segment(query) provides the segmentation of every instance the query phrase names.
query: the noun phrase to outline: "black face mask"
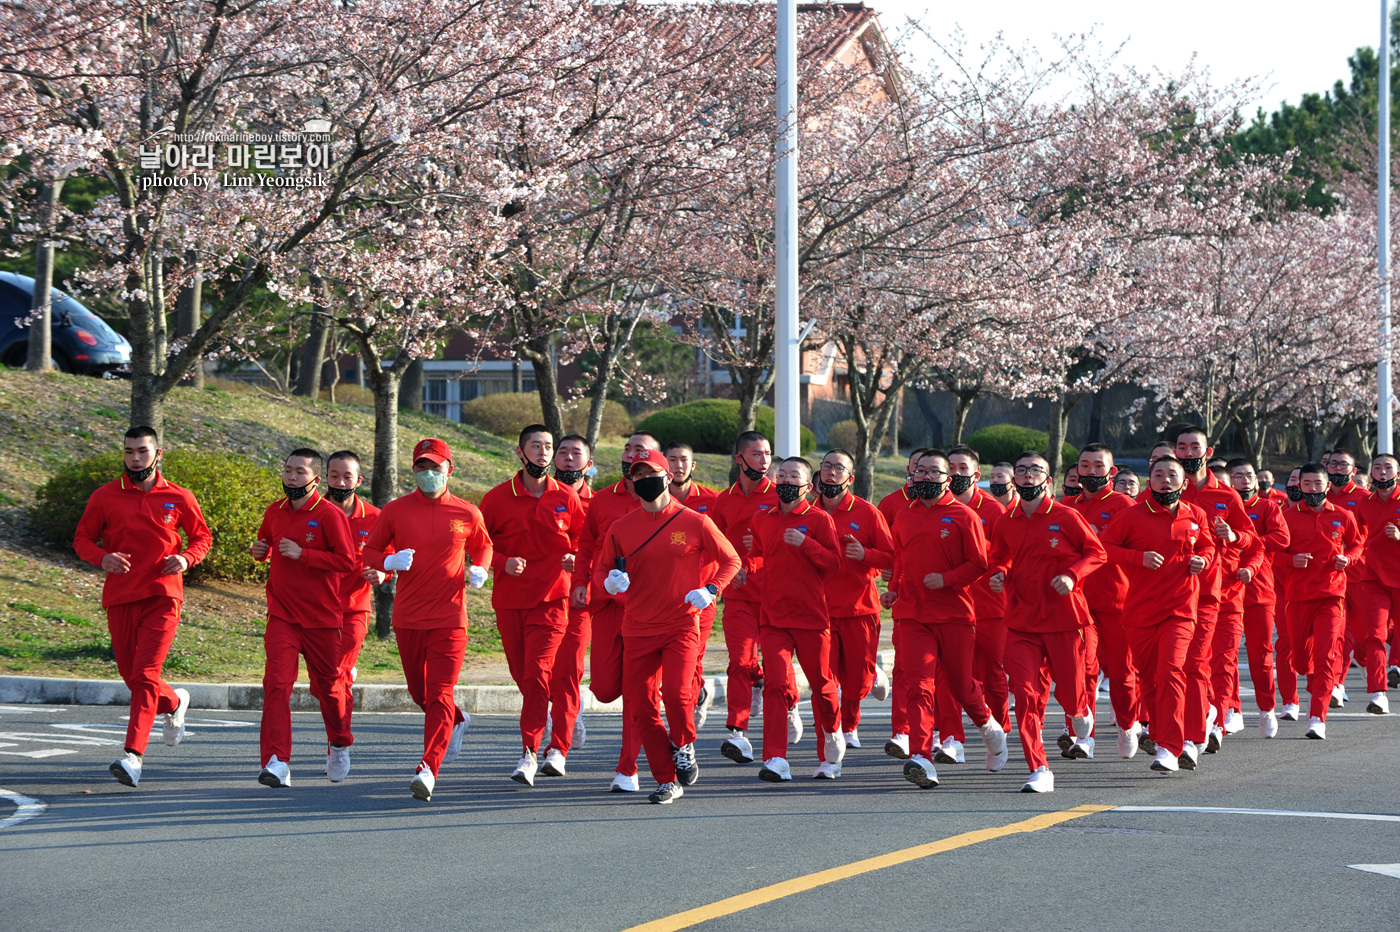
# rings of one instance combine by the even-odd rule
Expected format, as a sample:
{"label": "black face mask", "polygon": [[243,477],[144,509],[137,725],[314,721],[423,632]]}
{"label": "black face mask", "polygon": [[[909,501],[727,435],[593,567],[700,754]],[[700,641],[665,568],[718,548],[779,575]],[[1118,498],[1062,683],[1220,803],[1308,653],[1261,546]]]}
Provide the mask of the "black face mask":
{"label": "black face mask", "polygon": [[911,495],[915,498],[925,500],[932,500],[942,496],[947,486],[947,482],[937,482],[929,480],[915,480],[910,487]]}
{"label": "black face mask", "polygon": [[1253,498],[1259,491],[1255,489],[1248,489],[1246,490],[1237,490],[1242,500],[1246,502]]}
{"label": "black face mask", "polygon": [[1152,494],[1153,499],[1160,505],[1164,507],[1168,507],[1175,504],[1179,501],[1181,494],[1181,490],[1177,490],[1165,492],[1160,492],[1153,489]]}
{"label": "black face mask", "polygon": [[1285,493],[1291,502],[1298,502],[1302,500],[1303,495],[1299,486],[1288,486],[1285,491]]}
{"label": "black face mask", "polygon": [[744,475],[752,481],[756,482],[761,480],[766,477],[766,472],[761,470],[755,469],[748,465],[746,456],[743,453],[738,455],[742,463],[742,471]]}
{"label": "black face mask", "polygon": [[961,495],[968,491],[975,483],[975,477],[971,476],[966,476],[954,475],[949,477],[948,484],[950,491],[955,495]]}
{"label": "black face mask", "polygon": [[657,500],[666,490],[668,483],[668,478],[665,474],[642,477],[632,480],[633,490],[641,500],[649,503]]}
{"label": "black face mask", "polygon": [[776,485],[776,495],[781,502],[790,504],[799,500],[804,494],[804,486],[784,483]]}
{"label": "black face mask", "polygon": [[537,479],[542,477],[546,474],[548,467],[539,465],[522,458],[522,465],[527,474],[533,478]]}
{"label": "black face mask", "polygon": [[1385,491],[1389,490],[1395,486],[1396,482],[1395,478],[1384,480],[1373,478],[1371,484],[1374,489]]}
{"label": "black face mask", "polygon": [[991,495],[996,498],[1004,497],[1007,493],[1010,487],[1009,483],[994,483],[989,483],[988,491]]}
{"label": "black face mask", "polygon": [[1329,479],[1333,487],[1340,489],[1345,488],[1351,480],[1351,474],[1329,473]]}
{"label": "black face mask", "polygon": [[557,480],[566,485],[573,485],[583,478],[584,470],[559,470],[556,466],[555,475]]}
{"label": "black face mask", "polygon": [[355,489],[351,488],[340,488],[328,487],[326,493],[329,498],[338,503],[343,504],[355,495]]}
{"label": "black face mask", "polygon": [[314,480],[301,487],[294,487],[283,484],[284,492],[289,501],[298,501],[307,495],[311,490],[314,484]]}
{"label": "black face mask", "polygon": [[1326,493],[1320,492],[1314,493],[1302,493],[1302,501],[1310,507],[1316,508],[1321,505],[1326,499]]}
{"label": "black face mask", "polygon": [[818,486],[822,496],[831,499],[835,499],[843,497],[847,487],[844,483],[838,484],[833,484],[819,481]]}
{"label": "black face mask", "polygon": [[151,465],[140,470],[136,470],[126,469],[126,473],[129,479],[136,483],[144,482],[151,476],[155,469],[154,461]]}
{"label": "black face mask", "polygon": [[1041,496],[1045,491],[1047,484],[1043,482],[1033,486],[1026,486],[1016,485],[1015,489],[1019,497],[1024,501],[1031,501]]}
{"label": "black face mask", "polygon": [[1111,480],[1111,477],[1105,476],[1082,475],[1078,478],[1083,489],[1091,493],[1096,493],[1107,487]]}
{"label": "black face mask", "polygon": [[1188,476],[1193,476],[1200,472],[1205,463],[1205,457],[1196,457],[1192,458],[1179,458],[1180,463]]}

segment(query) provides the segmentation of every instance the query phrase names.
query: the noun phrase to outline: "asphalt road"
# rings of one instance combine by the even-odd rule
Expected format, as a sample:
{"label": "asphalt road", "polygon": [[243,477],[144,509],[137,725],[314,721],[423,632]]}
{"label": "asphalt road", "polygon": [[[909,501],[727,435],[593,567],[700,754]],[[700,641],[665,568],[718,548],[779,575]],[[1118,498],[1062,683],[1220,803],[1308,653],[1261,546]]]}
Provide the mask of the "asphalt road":
{"label": "asphalt road", "polygon": [[[1080,806],[1232,807],[1271,813],[1109,810],[1063,821],[1051,828],[984,840],[977,834],[958,848],[846,878],[706,921],[700,930],[918,928],[1107,929],[1158,928],[1386,930],[1400,928],[1400,878],[1351,868],[1357,864],[1400,866],[1400,716],[1368,716],[1356,702],[1330,718],[1327,742],[1304,740],[1302,724],[1284,723],[1278,738],[1267,742],[1250,726],[1192,774],[1153,775],[1145,755],[1122,762],[1106,737],[1094,762],[1052,760],[1057,792],[1039,797],[1016,792],[1025,774],[1017,743],[1004,773],[987,774],[974,730],[965,765],[941,767],[942,787],[922,792],[906,783],[881,749],[889,705],[870,703],[861,730],[867,747],[849,753],[843,779],[830,783],[809,780],[816,753],[810,733],[790,754],[796,780],[773,786],[718,756],[723,711],[701,733],[701,781],[673,806],[649,806],[643,795],[608,794],[620,723],[616,716],[588,717],[588,743],[570,757],[571,774],[526,788],[507,779],[515,760],[516,722],[505,716],[476,716],[459,761],[444,768],[432,803],[415,802],[406,788],[421,745],[421,716],[409,714],[358,715],[351,778],[333,786],[320,774],[325,746],[318,715],[296,714],[292,788],[279,791],[258,785],[257,713],[192,713],[186,742],[173,750],[153,739],[139,789],[122,788],[105,770],[121,748],[124,709],[0,706],[0,788],[47,806],[28,820],[0,828],[0,926],[9,931],[129,926],[153,930],[297,928],[372,929],[623,929],[823,870]],[[17,815],[16,800],[0,797],[0,821]],[[1386,821],[1341,818],[1357,813],[1389,815]],[[1359,698],[1362,689],[1354,670],[1348,687]]]}

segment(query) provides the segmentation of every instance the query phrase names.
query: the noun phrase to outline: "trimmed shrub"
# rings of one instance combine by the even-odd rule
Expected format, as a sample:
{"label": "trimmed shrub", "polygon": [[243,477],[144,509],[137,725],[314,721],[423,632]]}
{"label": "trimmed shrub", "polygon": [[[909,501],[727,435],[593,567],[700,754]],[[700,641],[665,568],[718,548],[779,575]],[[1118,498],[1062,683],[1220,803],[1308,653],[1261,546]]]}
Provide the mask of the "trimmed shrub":
{"label": "trimmed shrub", "polygon": [[[191,578],[255,579],[265,577],[266,565],[254,562],[248,552],[267,506],[283,493],[279,474],[236,454],[175,451],[166,455],[160,471],[168,480],[190,490],[198,500],[213,537],[213,547],[205,560],[191,571]],[[89,497],[97,488],[120,476],[124,468],[121,455],[113,453],[65,464],[38,489],[32,515],[34,526],[53,544],[69,547]]]}
{"label": "trimmed shrub", "polygon": [[[1007,424],[1001,424],[981,428],[963,441],[978,451],[985,475],[996,462],[1011,461],[1023,451],[1032,450],[1044,453],[1048,450],[1048,432]],[[1078,450],[1066,441],[1062,447],[1062,454],[1065,465],[1078,460]]]}
{"label": "trimmed shrub", "polygon": [[[854,453],[858,443],[856,422],[852,419],[847,419],[834,424],[828,429],[827,449],[834,449],[839,448]],[[890,442],[888,432],[881,438],[880,451],[884,451],[890,449]]]}
{"label": "trimmed shrub", "polygon": [[[697,453],[731,454],[738,431],[739,401],[727,399],[704,399],[654,412],[636,426],[636,430],[645,430],[655,435],[663,445],[678,439],[690,444]],[[773,408],[762,406],[757,409],[755,429],[769,438],[774,436],[775,417]],[[800,450],[804,456],[816,447],[815,435],[807,427],[800,427]]]}
{"label": "trimmed shrub", "polygon": [[[542,408],[538,394],[533,392],[508,392],[484,395],[463,404],[461,408],[462,421],[489,433],[514,440],[526,424],[543,422]],[[599,438],[626,436],[633,428],[632,420],[623,406],[616,401],[606,401]],[[586,435],[591,399],[584,398],[565,403],[563,413],[565,432]]]}

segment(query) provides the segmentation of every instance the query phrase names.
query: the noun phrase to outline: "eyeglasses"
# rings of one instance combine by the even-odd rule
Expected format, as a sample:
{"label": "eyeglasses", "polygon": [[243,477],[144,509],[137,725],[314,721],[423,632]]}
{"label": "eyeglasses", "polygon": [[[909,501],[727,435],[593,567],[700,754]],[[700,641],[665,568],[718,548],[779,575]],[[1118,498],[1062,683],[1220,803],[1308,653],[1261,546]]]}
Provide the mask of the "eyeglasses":
{"label": "eyeglasses", "polygon": [[1038,466],[1023,467],[1017,466],[1014,470],[1014,475],[1018,477],[1044,477],[1049,474],[1045,468]]}
{"label": "eyeglasses", "polygon": [[916,479],[922,478],[936,480],[947,478],[948,474],[940,470],[934,469],[927,469],[916,467],[911,475]]}
{"label": "eyeglasses", "polygon": [[836,475],[841,475],[850,471],[844,464],[831,464],[823,463],[820,468],[822,472],[826,472]]}

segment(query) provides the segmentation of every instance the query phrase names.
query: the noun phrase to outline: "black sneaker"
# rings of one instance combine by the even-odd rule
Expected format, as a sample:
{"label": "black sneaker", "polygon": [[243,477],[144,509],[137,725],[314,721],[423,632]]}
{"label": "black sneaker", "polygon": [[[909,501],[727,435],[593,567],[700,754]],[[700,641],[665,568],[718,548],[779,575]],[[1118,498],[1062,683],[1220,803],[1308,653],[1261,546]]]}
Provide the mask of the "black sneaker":
{"label": "black sneaker", "polygon": [[1148,734],[1144,734],[1140,737],[1139,746],[1140,750],[1148,754],[1155,755],[1157,751],[1158,747],[1153,739]]}
{"label": "black sneaker", "polygon": [[1057,739],[1057,747],[1063,752],[1068,751],[1073,744],[1073,737],[1068,730],[1061,732]]}
{"label": "black sneaker", "polygon": [[655,804],[669,804],[684,794],[683,786],[676,782],[671,782],[659,786],[657,790],[649,795],[649,802]]}
{"label": "black sneaker", "polygon": [[699,771],[693,742],[682,747],[671,747],[676,771],[676,781],[685,788],[693,785],[698,781]]}
{"label": "black sneaker", "polygon": [[1390,666],[1388,672],[1388,685],[1390,689],[1400,689],[1400,667],[1394,666]]}

